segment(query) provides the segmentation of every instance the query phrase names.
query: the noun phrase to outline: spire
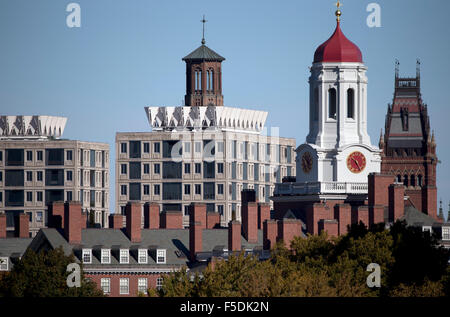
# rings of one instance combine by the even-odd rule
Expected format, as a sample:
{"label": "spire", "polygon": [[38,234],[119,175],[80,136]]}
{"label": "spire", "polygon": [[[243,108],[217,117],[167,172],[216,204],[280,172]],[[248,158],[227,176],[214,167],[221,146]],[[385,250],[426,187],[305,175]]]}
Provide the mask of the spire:
{"label": "spire", "polygon": [[435,142],[435,136],[434,131],[433,129],[432,134],[431,141],[432,145],[433,145],[437,144]]}
{"label": "spire", "polygon": [[400,63],[398,59],[395,59],[395,78],[397,79],[399,76],[399,67]]}
{"label": "spire", "polygon": [[440,204],[438,218],[442,219],[443,222],[445,220],[443,212],[442,203],[442,199],[440,200]]}
{"label": "spire", "polygon": [[205,18],[205,15],[203,15],[203,19],[201,21],[203,24],[203,30],[202,40],[201,42],[203,46],[206,43],[205,38],[205,23],[208,22]]}
{"label": "spire", "polygon": [[420,66],[421,62],[420,64],[420,59],[417,58],[416,63],[416,77],[419,78],[420,78]]}
{"label": "spire", "polygon": [[338,0],[336,4],[337,9],[335,13],[337,22],[338,23],[340,22],[340,18],[341,14],[342,14],[340,10],[340,6],[342,5],[339,0]]}
{"label": "spire", "polygon": [[384,142],[383,131],[381,128],[380,132],[379,147],[380,149],[384,148]]}

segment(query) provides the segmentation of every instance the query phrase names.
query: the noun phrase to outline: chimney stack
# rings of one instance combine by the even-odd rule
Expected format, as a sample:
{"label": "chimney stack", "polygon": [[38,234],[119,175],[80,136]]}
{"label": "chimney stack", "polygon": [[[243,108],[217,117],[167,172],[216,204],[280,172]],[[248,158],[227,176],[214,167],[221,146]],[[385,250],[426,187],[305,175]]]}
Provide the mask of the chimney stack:
{"label": "chimney stack", "polygon": [[257,243],[258,239],[257,230],[258,232],[258,227],[257,202],[248,202],[242,205],[242,210],[241,214],[242,220],[242,228],[243,234],[246,240],[250,243]]}
{"label": "chimney stack", "polygon": [[339,235],[343,235],[347,233],[348,231],[348,226],[350,226],[352,222],[351,215],[351,205],[347,203],[343,203],[345,204],[339,204],[335,205],[334,210],[334,216],[337,221],[338,219],[338,233]]}
{"label": "chimney stack", "polygon": [[395,179],[393,175],[382,174],[376,173],[370,173],[368,176],[368,205],[371,206],[379,205],[384,206],[388,206],[389,199],[388,196],[388,188],[390,184],[394,183]]}
{"label": "chimney stack", "polygon": [[302,225],[300,220],[296,219],[283,219],[279,221],[278,222],[278,235],[280,239],[282,239],[284,243],[287,248],[290,248],[291,241],[295,238],[293,237],[301,236],[302,229]]}
{"label": "chimney stack", "polygon": [[388,191],[389,193],[389,221],[395,222],[398,218],[402,217],[404,213],[404,185],[402,184],[391,184]]}
{"label": "chimney stack", "polygon": [[328,235],[328,237],[338,237],[339,225],[337,220],[333,220],[321,219],[319,222],[318,226],[319,230],[319,235],[322,231],[326,231]]}
{"label": "chimney stack", "polygon": [[190,223],[189,232],[189,244],[190,258],[192,262],[194,262],[196,258],[196,253],[201,252],[202,252],[202,230],[203,232],[202,224],[198,222],[192,222]]}
{"label": "chimney stack", "polygon": [[160,229],[160,208],[158,203],[152,202],[146,202],[144,206],[144,228],[149,229]]}
{"label": "chimney stack", "polygon": [[64,228],[64,202],[62,201],[55,201],[48,205],[48,216],[49,228],[53,228],[60,229]]}
{"label": "chimney stack", "polygon": [[217,212],[207,212],[206,216],[207,228],[208,229],[213,229],[218,227],[219,225],[220,227],[220,214]]}
{"label": "chimney stack", "polygon": [[109,221],[110,228],[116,229],[120,229],[123,228],[123,215],[115,213],[109,216],[110,220]]}
{"label": "chimney stack", "polygon": [[82,219],[81,206],[81,202],[70,201],[64,204],[64,230],[65,236],[69,244],[80,244],[81,242]]}
{"label": "chimney stack", "polygon": [[6,238],[7,234],[6,227],[6,215],[4,214],[0,214],[0,239],[5,238]]}
{"label": "chimney stack", "polygon": [[134,201],[129,201],[126,206],[126,232],[131,242],[136,243],[141,242],[141,223],[142,207],[140,202]]}
{"label": "chimney stack", "polygon": [[237,221],[230,221],[228,227],[228,251],[230,252],[241,251],[242,246],[241,245],[241,223]]}
{"label": "chimney stack", "polygon": [[270,220],[270,204],[268,203],[261,203],[259,202],[257,203],[258,207],[258,229],[261,230],[263,229],[263,224],[265,221],[266,220]]}
{"label": "chimney stack", "polygon": [[15,221],[15,236],[21,238],[28,238],[30,237],[29,232],[29,214],[27,213],[22,213],[18,215],[17,214]]}
{"label": "chimney stack", "polygon": [[269,250],[273,248],[276,245],[278,233],[277,221],[268,219],[264,221],[263,226],[263,246],[264,250]]}
{"label": "chimney stack", "polygon": [[182,215],[181,211],[169,210],[165,210],[161,215],[161,228],[168,229],[183,229],[182,219]]}
{"label": "chimney stack", "polygon": [[190,222],[199,222],[202,226],[203,229],[205,229],[207,225],[206,204],[202,203],[191,203],[189,207],[190,218]]}

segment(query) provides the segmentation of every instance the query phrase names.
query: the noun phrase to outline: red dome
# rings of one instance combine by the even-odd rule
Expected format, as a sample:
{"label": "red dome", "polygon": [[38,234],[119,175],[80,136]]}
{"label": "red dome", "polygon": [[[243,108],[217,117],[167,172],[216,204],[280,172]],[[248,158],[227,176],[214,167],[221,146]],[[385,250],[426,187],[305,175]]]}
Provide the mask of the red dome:
{"label": "red dome", "polygon": [[319,62],[357,62],[362,63],[362,55],[360,49],[356,45],[346,38],[342,31],[341,32],[339,21],[337,24],[335,31],[331,37],[317,48],[314,55],[314,63]]}

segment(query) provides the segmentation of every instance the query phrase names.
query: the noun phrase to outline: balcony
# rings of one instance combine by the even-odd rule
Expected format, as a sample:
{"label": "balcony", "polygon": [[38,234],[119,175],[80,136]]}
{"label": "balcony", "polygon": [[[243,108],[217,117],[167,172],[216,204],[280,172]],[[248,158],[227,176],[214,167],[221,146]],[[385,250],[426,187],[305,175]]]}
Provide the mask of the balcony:
{"label": "balcony", "polygon": [[276,185],[274,192],[274,196],[296,195],[319,194],[368,194],[368,183],[346,182],[309,182],[299,183],[293,182],[291,183],[281,183]]}

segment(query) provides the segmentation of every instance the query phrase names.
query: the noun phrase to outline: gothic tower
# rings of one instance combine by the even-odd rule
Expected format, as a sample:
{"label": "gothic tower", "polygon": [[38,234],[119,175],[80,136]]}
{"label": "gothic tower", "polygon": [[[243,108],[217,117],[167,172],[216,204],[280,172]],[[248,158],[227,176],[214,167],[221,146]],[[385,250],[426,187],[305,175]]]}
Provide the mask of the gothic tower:
{"label": "gothic tower", "polygon": [[202,45],[181,60],[186,61],[186,85],[185,106],[223,106],[222,83],[221,74],[221,63],[226,59],[221,56],[205,45],[206,42],[204,38],[204,26],[206,21],[203,17],[203,37],[201,43]]}
{"label": "gothic tower", "polygon": [[382,151],[382,162],[381,167],[382,173],[388,173],[396,176],[397,182],[403,183],[405,187],[405,195],[409,197],[405,204],[413,206],[417,209],[437,219],[437,198],[436,175],[436,165],[438,161],[436,154],[435,134],[430,131],[430,121],[427,111],[427,105],[422,102],[420,87],[420,62],[417,61],[416,77],[399,77],[398,62],[396,62],[395,81],[395,87],[393,101],[388,107],[385,123],[385,134],[380,136],[380,147]]}

